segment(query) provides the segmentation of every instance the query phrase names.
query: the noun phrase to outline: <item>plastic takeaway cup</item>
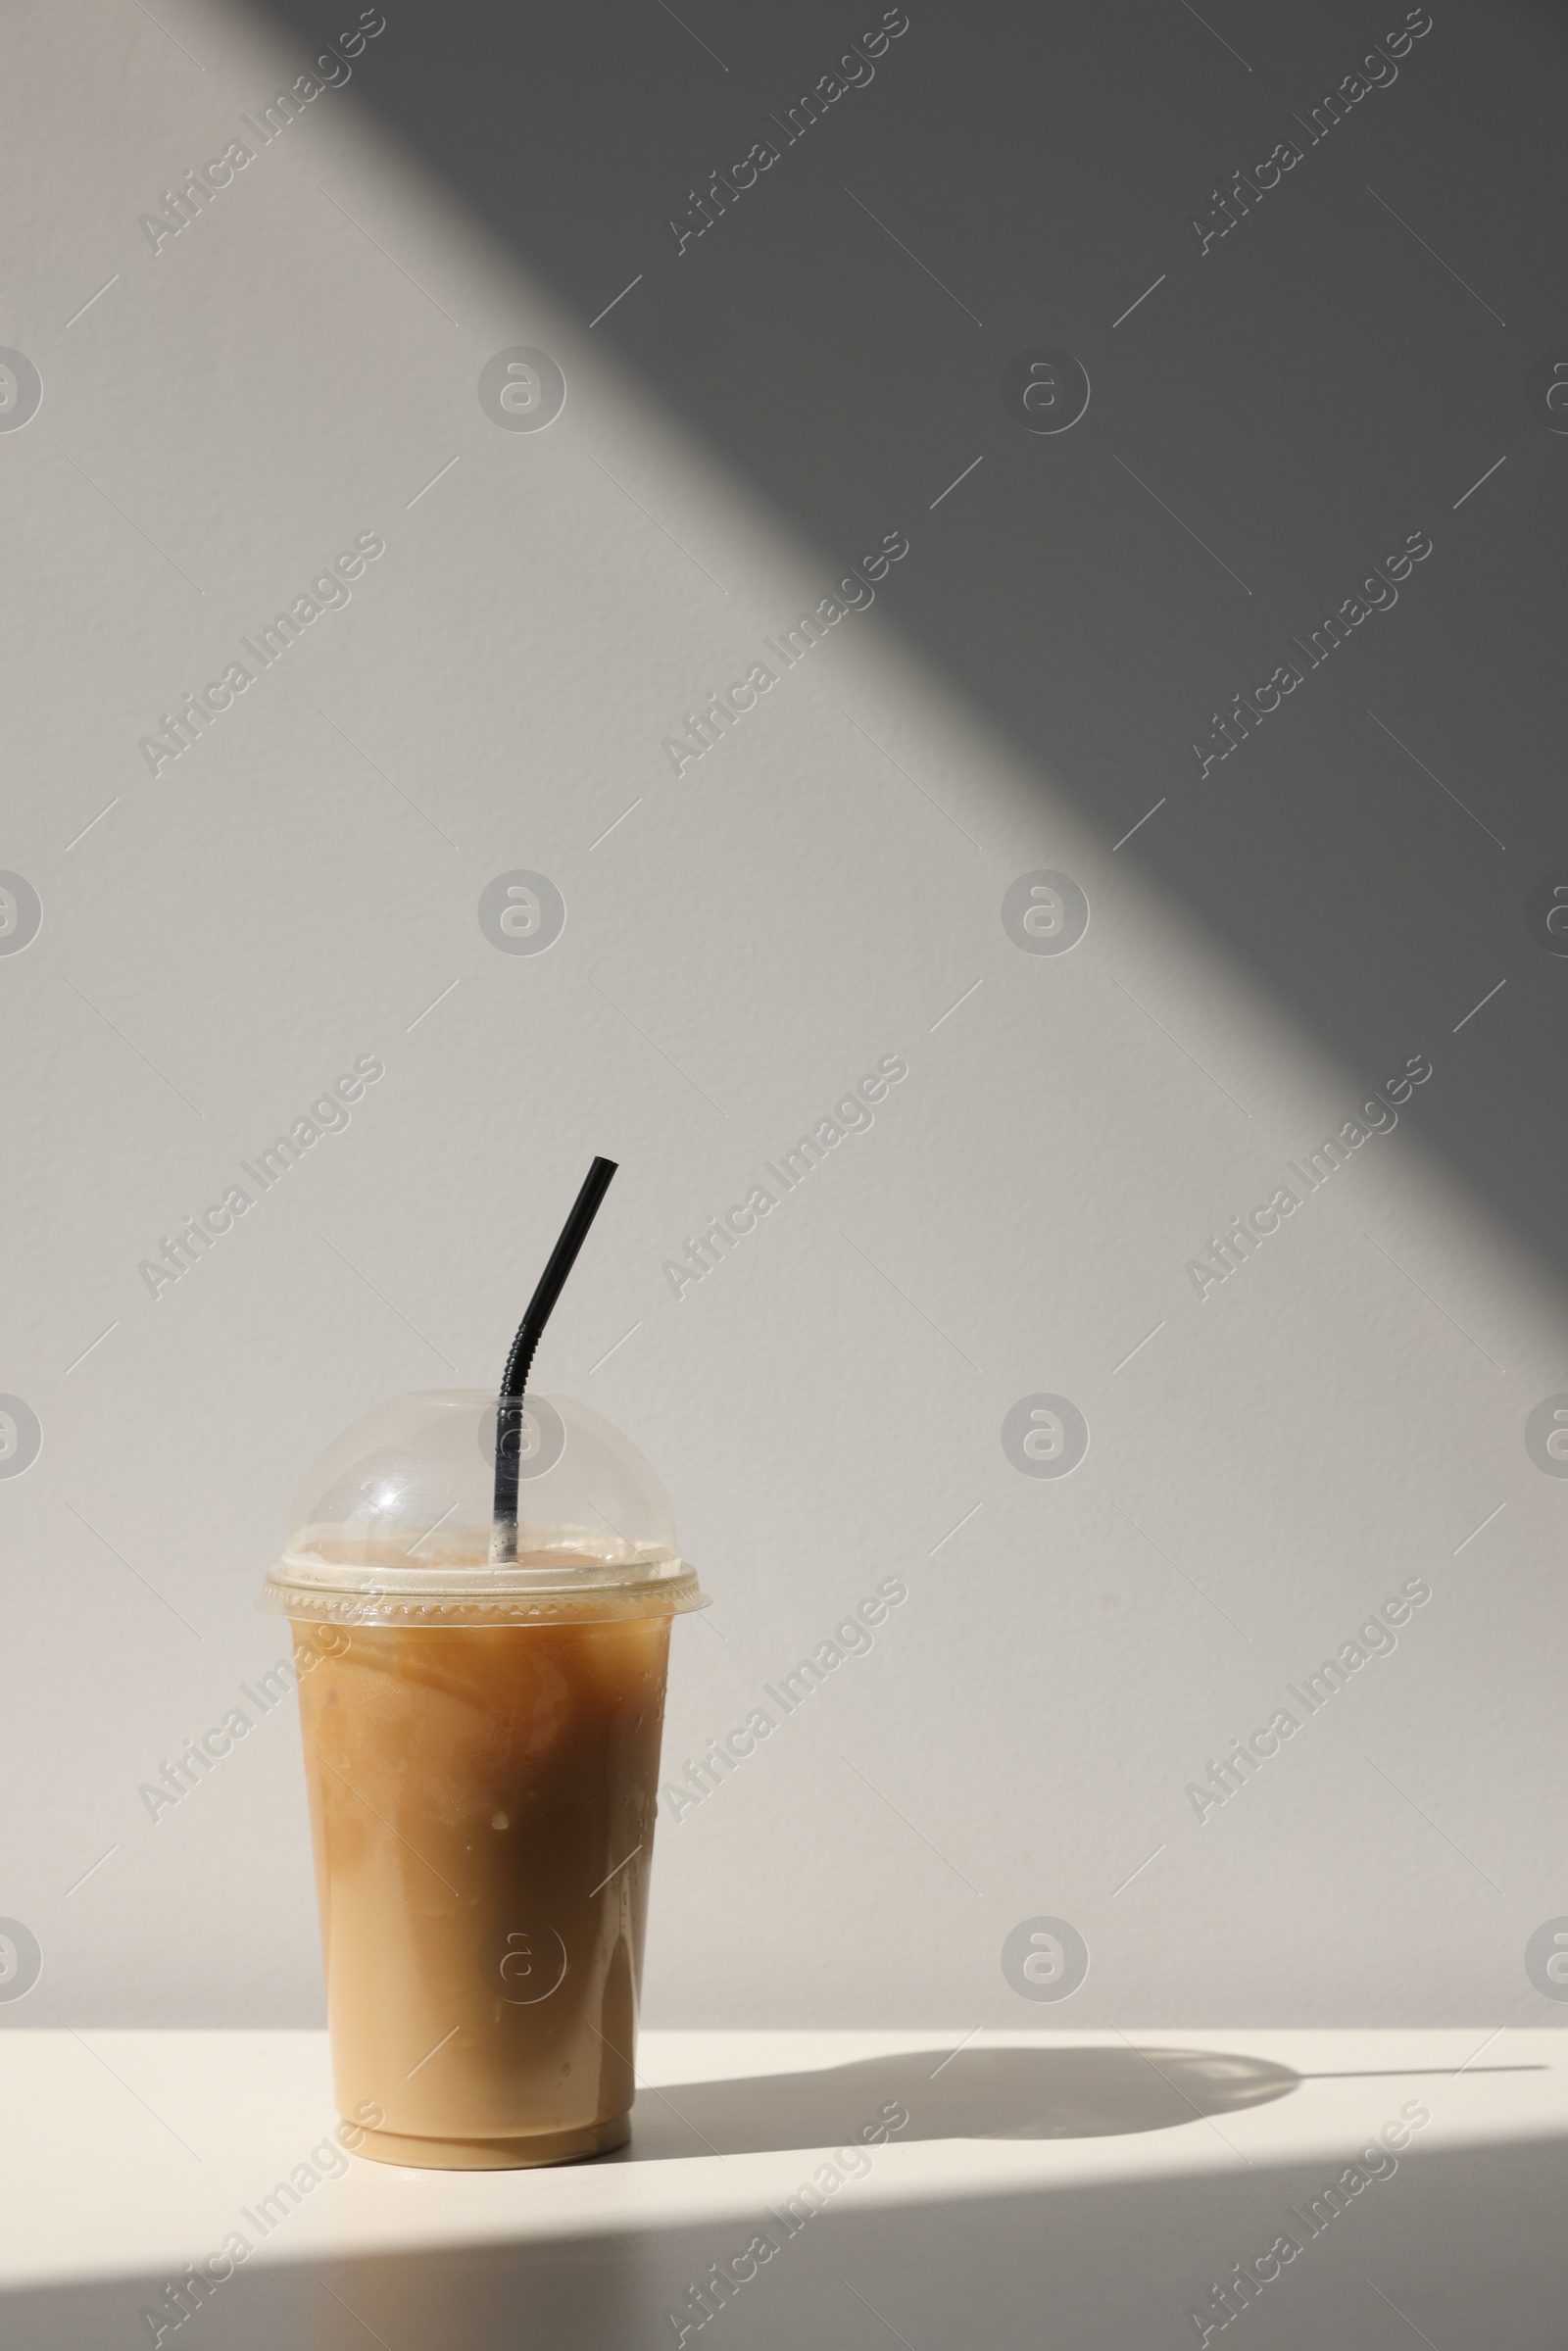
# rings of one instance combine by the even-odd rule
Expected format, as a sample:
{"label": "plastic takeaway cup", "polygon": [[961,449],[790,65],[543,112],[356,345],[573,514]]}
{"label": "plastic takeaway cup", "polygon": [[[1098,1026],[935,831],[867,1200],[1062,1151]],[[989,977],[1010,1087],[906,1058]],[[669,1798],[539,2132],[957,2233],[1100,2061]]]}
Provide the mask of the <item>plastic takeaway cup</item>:
{"label": "plastic takeaway cup", "polygon": [[670,1618],[708,1603],[676,1544],[670,1505],[654,1473],[625,1438],[581,1403],[529,1393],[517,1431],[519,1510],[516,1562],[490,1558],[497,1402],[492,1391],[430,1391],[398,1397],[352,1427],[317,1463],[298,1494],[283,1559],[268,1576],[264,1603],[293,1621],[337,2102],[359,2153],[389,2163],[451,2169],[526,2168],[604,2152],[627,2139]]}

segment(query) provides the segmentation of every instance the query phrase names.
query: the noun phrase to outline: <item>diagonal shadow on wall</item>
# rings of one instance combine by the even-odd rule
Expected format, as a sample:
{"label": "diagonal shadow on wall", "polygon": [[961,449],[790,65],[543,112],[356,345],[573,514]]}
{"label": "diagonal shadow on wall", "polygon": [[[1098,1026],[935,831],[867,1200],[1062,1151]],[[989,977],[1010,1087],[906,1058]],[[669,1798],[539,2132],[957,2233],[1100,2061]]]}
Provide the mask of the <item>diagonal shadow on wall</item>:
{"label": "diagonal shadow on wall", "polygon": [[[1366,12],[1345,0],[1247,23],[1239,51],[1189,10],[1142,0],[1108,10],[918,6],[879,51],[881,9],[805,0],[784,14],[654,4],[520,11],[499,0],[397,8],[355,67],[361,101],[627,372],[644,398],[822,557],[825,584],[890,528],[907,533],[911,556],[882,589],[882,624],[1038,777],[1046,806],[1071,802],[1104,853],[1095,890],[1129,868],[1209,934],[1235,970],[1367,1085],[1426,1052],[1443,1075],[1412,1112],[1427,1146],[1568,1295],[1560,1198],[1565,1120],[1552,1061],[1568,970],[1527,928],[1530,887],[1567,863],[1559,564],[1542,514],[1561,514],[1568,438],[1546,431],[1530,362],[1560,337],[1545,224],[1568,192],[1557,124],[1568,84],[1568,24],[1523,0],[1442,21],[1336,120],[1312,110],[1367,49]],[[1093,395],[1070,432],[1027,430],[1003,381],[1014,357],[1045,345],[1076,356]],[[1301,160],[1223,234],[1214,182],[1291,139]],[[1434,549],[1364,620],[1317,632],[1414,533]],[[268,13],[306,57],[353,12],[273,0]],[[811,116],[799,107],[862,32],[862,72]],[[1301,677],[1261,724],[1255,694],[1285,663]],[[745,190],[731,170],[761,142],[777,155]],[[1507,87],[1508,105],[1478,106],[1478,86]]]}

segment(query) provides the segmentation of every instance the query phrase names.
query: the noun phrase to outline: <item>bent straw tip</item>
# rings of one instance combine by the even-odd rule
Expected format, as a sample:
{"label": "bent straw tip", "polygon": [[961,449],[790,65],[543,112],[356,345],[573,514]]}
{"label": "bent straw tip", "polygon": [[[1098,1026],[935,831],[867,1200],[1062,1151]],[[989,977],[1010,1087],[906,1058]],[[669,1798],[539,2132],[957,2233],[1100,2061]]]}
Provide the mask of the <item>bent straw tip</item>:
{"label": "bent straw tip", "polygon": [[515,1560],[516,1553],[516,1460],[507,1456],[502,1430],[508,1417],[520,1418],[528,1375],[541,1335],[618,1165],[602,1155],[596,1155],[559,1237],[514,1338],[502,1382],[497,1423],[493,1527],[491,1558],[500,1561]]}

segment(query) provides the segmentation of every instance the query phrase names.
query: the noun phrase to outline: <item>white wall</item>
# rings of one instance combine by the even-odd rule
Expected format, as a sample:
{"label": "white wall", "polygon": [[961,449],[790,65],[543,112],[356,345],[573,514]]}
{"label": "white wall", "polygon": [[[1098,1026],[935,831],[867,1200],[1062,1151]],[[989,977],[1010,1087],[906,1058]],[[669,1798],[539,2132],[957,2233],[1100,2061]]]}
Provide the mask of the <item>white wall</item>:
{"label": "white wall", "polygon": [[[661,1822],[647,2005],[657,2023],[1049,2022],[1003,1969],[1040,1917],[1068,1921],[1092,1956],[1063,2022],[1552,2021],[1524,1947],[1568,1902],[1561,1853],[1564,1486],[1526,1451],[1526,1415],[1567,1385],[1560,1239],[1562,963],[1530,930],[1527,892],[1568,862],[1559,805],[1561,633],[1539,550],[1568,456],[1528,371],[1555,335],[1526,220],[1545,216],[1562,33],[1520,8],[1453,8],[1229,239],[1205,249],[1192,216],[1361,54],[1359,12],[1223,19],[1251,74],[1184,11],[926,13],[704,240],[679,250],[668,214],[864,27],[822,6],[789,24],[683,9],[713,60],[657,10],[517,37],[506,14],[397,9],[356,65],[156,252],[138,217],[306,67],[336,20],[88,1],[14,21],[5,158],[12,260],[1,338],[40,371],[42,407],[0,444],[11,677],[1,865],[37,892],[43,927],[1,964],[8,1147],[0,1386],[37,1414],[42,1451],[0,1489],[6,1569],[0,1744],[8,1817],[0,1909],[37,1936],[44,1970],[16,2022],[314,2021],[321,2007],[296,1730],[281,1706],[180,1806],[150,1821],[137,1789],[282,1648],[252,1603],[295,1479],[329,1434],[401,1388],[485,1382],[591,1154],[623,1166],[537,1370],[624,1425],[662,1472],[716,1607],[676,1632],[670,1777],[891,1576],[908,1598],[719,1791]],[[1413,531],[1434,553],[1251,742],[1200,777],[1192,738]],[[385,1076],[190,1272],[152,1298],[139,1264],[364,1053]],[[708,756],[674,775],[662,740],[890,532],[908,554]],[[908,1074],[720,1267],[677,1298],[662,1266],[885,1055]],[[137,744],[364,532],[386,552],[190,749],[152,773]],[[1199,1298],[1187,1262],[1413,1056],[1431,1077],[1234,1275]],[[999,387],[1008,361],[1043,344],[1076,353],[1094,395],[1069,434],[1024,432]],[[477,396],[485,364],[516,345],[552,355],[568,397],[547,431],[501,430]],[[479,927],[480,894],[516,869],[549,876],[567,915],[548,954],[502,954]],[[1022,1475],[1002,1445],[1008,1411],[1043,1393],[1070,1398],[1092,1441],[1067,1479]],[[1039,868],[1071,876],[1092,917],[1068,954],[1025,953],[1002,920],[1007,891]],[[1412,1579],[1431,1596],[1316,1715],[1287,1694]],[[1198,1815],[1190,1787],[1282,1706],[1301,1725],[1240,1794]],[[1484,73],[1512,91],[1508,136],[1467,107]]]}

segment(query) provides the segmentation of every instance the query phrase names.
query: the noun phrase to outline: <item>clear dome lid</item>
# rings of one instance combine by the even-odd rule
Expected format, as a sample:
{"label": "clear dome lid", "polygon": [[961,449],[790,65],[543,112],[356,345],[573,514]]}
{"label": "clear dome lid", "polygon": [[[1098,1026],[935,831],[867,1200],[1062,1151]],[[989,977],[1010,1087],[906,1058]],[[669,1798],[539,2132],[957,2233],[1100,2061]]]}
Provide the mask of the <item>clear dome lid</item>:
{"label": "clear dome lid", "polygon": [[382,1404],[344,1433],[316,1462],[295,1494],[282,1560],[268,1575],[262,1604],[292,1617],[352,1623],[437,1626],[682,1613],[707,1604],[692,1569],[680,1558],[669,1498],[649,1464],[622,1434],[590,1408],[568,1397],[527,1392],[516,1436],[517,1524],[515,1560],[491,1556],[499,1405],[493,1390],[417,1391]]}

